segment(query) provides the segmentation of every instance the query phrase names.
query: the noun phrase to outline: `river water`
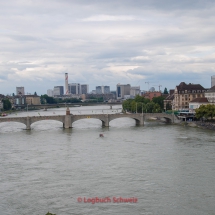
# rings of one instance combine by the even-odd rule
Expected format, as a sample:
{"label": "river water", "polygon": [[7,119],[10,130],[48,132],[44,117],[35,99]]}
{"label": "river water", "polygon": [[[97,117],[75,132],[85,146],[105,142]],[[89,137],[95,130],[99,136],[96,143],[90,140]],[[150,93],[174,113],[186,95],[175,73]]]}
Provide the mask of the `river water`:
{"label": "river water", "polygon": [[[48,211],[60,215],[86,215],[116,214],[153,215],[210,215],[215,214],[215,132],[195,128],[164,124],[157,122],[145,122],[144,127],[137,127],[134,120],[129,118],[122,118],[111,121],[109,128],[101,128],[101,121],[92,118],[80,120],[75,122],[72,129],[62,129],[62,123],[55,121],[42,121],[34,123],[31,131],[23,130],[26,126],[18,122],[0,123],[0,215],[45,215]],[[112,110],[107,106],[69,108],[73,114],[98,113],[119,113],[121,106],[113,106]],[[19,116],[65,114],[65,108],[53,109],[18,113],[10,115],[15,117]],[[114,198],[119,198],[123,201],[127,198],[136,198],[137,202],[126,203],[122,202],[114,202]],[[111,200],[106,203],[91,203],[96,197],[101,199],[107,197]],[[98,137],[101,132],[105,137]]]}

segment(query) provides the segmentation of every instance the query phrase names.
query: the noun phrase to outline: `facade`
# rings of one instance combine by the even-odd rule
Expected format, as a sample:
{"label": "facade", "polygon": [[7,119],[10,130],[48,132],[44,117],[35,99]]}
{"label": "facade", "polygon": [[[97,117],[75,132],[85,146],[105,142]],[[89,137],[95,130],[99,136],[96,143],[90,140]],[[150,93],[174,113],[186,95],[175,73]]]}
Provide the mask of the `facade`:
{"label": "facade", "polygon": [[16,87],[16,95],[25,95],[24,88],[25,87]]}
{"label": "facade", "polygon": [[196,98],[206,97],[204,95],[207,90],[199,84],[190,84],[192,83],[186,84],[185,82],[181,82],[178,86],[176,86],[174,94],[173,110],[189,110],[189,103]]}
{"label": "facade", "polygon": [[82,84],[81,87],[81,91],[80,89],[81,92],[79,93],[84,94],[88,94],[89,92],[89,85],[85,84]]}
{"label": "facade", "polygon": [[207,98],[202,97],[200,98],[196,98],[189,103],[189,112],[193,113],[196,111],[194,110],[198,108],[202,105],[207,105],[209,103]]}
{"label": "facade", "polygon": [[71,94],[77,94],[75,95],[80,94],[81,94],[81,90],[80,83],[72,83],[68,85],[70,95]]}
{"label": "facade", "polygon": [[26,103],[29,105],[40,105],[41,104],[40,99],[40,97],[36,95],[27,95],[25,96],[26,100]]}
{"label": "facade", "polygon": [[[174,89],[170,89],[172,90],[169,90],[169,94],[167,96],[164,100],[164,109],[165,111],[169,109],[172,109],[173,105],[174,97]],[[162,96],[164,95],[163,93]]]}
{"label": "facade", "polygon": [[53,97],[54,95],[54,91],[52,89],[48,89],[47,91],[47,95],[50,97]]}
{"label": "facade", "polygon": [[63,95],[64,93],[64,87],[62,86],[55,86],[54,89],[54,96]]}
{"label": "facade", "polygon": [[114,99],[114,95],[110,93],[108,94],[86,94],[85,98],[87,99],[91,99],[92,97],[97,98],[101,98],[102,96],[103,100],[107,100]]}
{"label": "facade", "polygon": [[162,95],[161,92],[157,91],[153,92],[147,92],[144,94],[143,95],[144,98],[150,99],[150,102],[154,97],[158,97]]}
{"label": "facade", "polygon": [[205,97],[209,100],[207,101],[211,104],[215,104],[215,84],[214,86],[209,89],[209,90],[205,92]]}
{"label": "facade", "polygon": [[116,98],[119,99],[124,99],[125,95],[130,95],[130,91],[131,87],[130,84],[125,85],[117,84],[116,89]]}
{"label": "facade", "polygon": [[212,76],[211,77],[211,87],[215,86],[215,75],[214,75]]}
{"label": "facade", "polygon": [[103,94],[102,90],[102,86],[96,86],[96,94]]}
{"label": "facade", "polygon": [[17,105],[25,105],[26,103],[26,96],[15,96],[14,100],[14,104]]}
{"label": "facade", "polygon": [[130,89],[130,95],[133,97],[137,96],[135,95],[140,95],[141,94],[140,87],[141,86],[132,86]]}
{"label": "facade", "polygon": [[103,88],[103,93],[105,94],[109,94],[110,92],[110,86],[102,86]]}

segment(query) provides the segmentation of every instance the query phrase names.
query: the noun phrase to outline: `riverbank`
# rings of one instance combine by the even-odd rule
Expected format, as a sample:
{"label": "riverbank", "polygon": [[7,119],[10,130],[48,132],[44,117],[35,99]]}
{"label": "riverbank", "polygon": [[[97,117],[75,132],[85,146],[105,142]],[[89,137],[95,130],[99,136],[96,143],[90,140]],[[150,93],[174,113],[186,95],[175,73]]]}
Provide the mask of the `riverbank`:
{"label": "riverbank", "polygon": [[184,121],[178,124],[191,127],[197,127],[203,129],[215,130],[215,122],[204,122],[198,121],[184,122]]}

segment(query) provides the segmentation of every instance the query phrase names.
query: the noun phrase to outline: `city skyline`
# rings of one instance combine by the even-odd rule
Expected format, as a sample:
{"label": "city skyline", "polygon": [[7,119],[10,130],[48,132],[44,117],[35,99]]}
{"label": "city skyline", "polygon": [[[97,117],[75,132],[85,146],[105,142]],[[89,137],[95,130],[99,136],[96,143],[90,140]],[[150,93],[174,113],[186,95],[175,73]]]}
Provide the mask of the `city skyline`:
{"label": "city skyline", "polygon": [[10,2],[0,1],[0,52],[1,56],[0,65],[0,94],[13,94],[17,86],[24,86],[26,93],[33,93],[44,94],[55,86],[65,86],[63,74],[68,73],[70,83],[84,83],[89,85],[91,92],[97,85],[109,85],[111,90],[115,90],[117,84],[131,84],[131,86],[140,86],[141,90],[147,90],[148,86],[145,82],[153,83],[148,87],[155,87],[152,85],[162,85],[161,91],[165,88],[172,89],[181,82],[192,83],[198,83],[206,88],[210,88],[211,82],[211,76],[215,74],[215,43],[214,39],[215,5],[214,1],[209,0],[203,1],[170,1],[165,0],[161,1],[138,0],[134,1],[127,0],[114,2],[82,1],[53,0],[32,2],[26,0],[20,1],[11,0]]}

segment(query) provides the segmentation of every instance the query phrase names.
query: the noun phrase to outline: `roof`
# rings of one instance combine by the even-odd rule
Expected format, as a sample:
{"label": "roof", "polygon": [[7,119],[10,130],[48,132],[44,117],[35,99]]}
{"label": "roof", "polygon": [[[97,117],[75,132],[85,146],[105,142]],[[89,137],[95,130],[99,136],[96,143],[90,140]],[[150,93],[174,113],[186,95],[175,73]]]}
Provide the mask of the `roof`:
{"label": "roof", "polygon": [[215,91],[215,86],[211,87],[208,91],[208,92],[212,92]]}
{"label": "roof", "polygon": [[203,103],[208,103],[208,99],[204,97],[198,97],[200,98],[196,98],[189,102],[193,102],[192,103],[194,102]]}
{"label": "roof", "polygon": [[170,94],[172,95],[168,95],[164,100],[173,100],[174,98],[174,94]]}
{"label": "roof", "polygon": [[185,82],[181,82],[178,86],[176,86],[178,91],[183,90],[204,90],[206,89],[199,84],[190,84],[192,83],[186,84]]}

